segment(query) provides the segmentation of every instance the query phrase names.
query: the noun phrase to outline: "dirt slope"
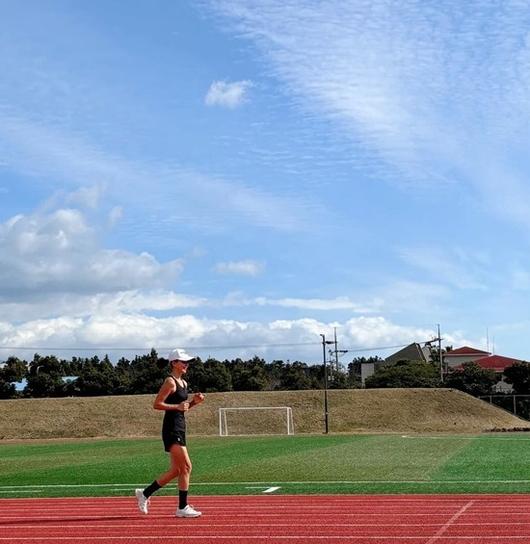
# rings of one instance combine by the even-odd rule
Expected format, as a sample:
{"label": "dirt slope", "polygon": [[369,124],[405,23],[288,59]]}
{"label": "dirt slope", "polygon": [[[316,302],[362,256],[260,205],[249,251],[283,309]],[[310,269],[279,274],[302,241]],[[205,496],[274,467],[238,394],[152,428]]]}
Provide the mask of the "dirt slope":
{"label": "dirt slope", "polygon": [[[369,389],[365,390],[338,390],[328,392],[330,432],[344,433],[359,432],[440,432],[469,433],[500,429],[530,427],[530,423],[459,391],[446,389]],[[52,399],[10,400],[0,401],[0,439],[32,439],[43,438],[159,436],[162,413],[152,409],[153,395]],[[322,433],[324,428],[323,391],[284,391],[278,392],[240,392],[208,394],[204,404],[191,410],[188,415],[188,429],[190,434],[218,435],[218,408],[233,406],[289,406],[293,409],[295,433]],[[243,419],[249,432],[260,430],[275,432],[279,424],[266,412],[246,413]],[[235,419],[231,431],[237,431]]]}

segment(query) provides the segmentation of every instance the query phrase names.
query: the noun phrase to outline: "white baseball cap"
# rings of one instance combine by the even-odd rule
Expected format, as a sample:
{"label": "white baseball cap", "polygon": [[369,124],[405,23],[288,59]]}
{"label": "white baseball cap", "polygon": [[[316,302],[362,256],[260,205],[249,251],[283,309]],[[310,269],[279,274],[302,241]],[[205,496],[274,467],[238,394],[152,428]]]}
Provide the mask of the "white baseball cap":
{"label": "white baseball cap", "polygon": [[191,356],[182,349],[176,348],[171,351],[168,358],[170,362],[175,361],[179,361],[188,362],[195,359],[197,357]]}

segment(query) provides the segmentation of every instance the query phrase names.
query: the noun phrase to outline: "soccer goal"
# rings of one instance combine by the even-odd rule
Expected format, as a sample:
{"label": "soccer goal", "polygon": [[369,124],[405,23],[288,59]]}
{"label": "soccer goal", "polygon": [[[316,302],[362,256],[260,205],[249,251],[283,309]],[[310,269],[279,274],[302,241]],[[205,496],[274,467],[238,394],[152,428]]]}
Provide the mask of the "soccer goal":
{"label": "soccer goal", "polygon": [[284,434],[293,435],[294,431],[293,416],[291,407],[279,406],[281,407],[225,407],[219,408],[219,436],[240,436],[262,434],[268,435],[275,434]]}

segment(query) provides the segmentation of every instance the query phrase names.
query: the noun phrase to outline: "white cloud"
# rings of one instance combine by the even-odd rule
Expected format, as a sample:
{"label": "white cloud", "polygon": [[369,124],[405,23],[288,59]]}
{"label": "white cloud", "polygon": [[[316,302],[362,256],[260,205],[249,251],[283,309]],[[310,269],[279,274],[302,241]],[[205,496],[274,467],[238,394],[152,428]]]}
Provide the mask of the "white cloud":
{"label": "white cloud", "polygon": [[425,328],[406,327],[394,324],[383,317],[365,317],[360,317],[348,320],[341,331],[348,338],[353,345],[366,348],[402,344],[407,344],[413,342],[420,342],[429,340],[434,336],[433,331]]}
{"label": "white cloud", "polygon": [[287,358],[303,357],[309,362],[319,362],[321,357],[320,333],[324,333],[331,338],[336,327],[341,346],[352,350],[351,357],[355,356],[355,349],[369,349],[429,340],[436,334],[433,330],[396,325],[381,317],[359,317],[342,322],[324,322],[309,318],[293,320],[275,320],[267,322],[201,319],[189,314],[163,318],[136,314],[114,313],[112,315],[96,314],[88,318],[63,317],[55,319],[32,320],[16,325],[0,322],[0,346],[56,347],[117,348],[146,348],[155,347],[161,350],[177,345],[206,347],[196,350],[203,358],[214,353],[221,357],[250,356],[257,353],[266,356],[280,356]]}
{"label": "white cloud", "polygon": [[92,315],[106,315],[134,313],[171,312],[179,310],[203,307],[213,304],[205,298],[187,295],[161,289],[135,289],[135,290],[96,294],[45,292],[22,295],[15,299],[0,297],[0,315],[8,316],[12,322],[22,322],[32,319],[38,319],[57,318],[61,316],[79,317],[86,318]]}
{"label": "white cloud", "polygon": [[31,294],[41,296],[47,293],[71,293],[84,294],[106,293],[133,289],[161,287],[178,276],[183,266],[180,259],[161,264],[149,253],[134,254],[123,250],[105,249],[100,246],[95,231],[87,222],[82,213],[74,209],[61,209],[47,214],[17,215],[0,225],[0,300],[19,300]]}
{"label": "white cloud", "polygon": [[250,260],[244,260],[242,261],[220,262],[215,267],[215,271],[221,274],[239,275],[256,277],[264,271],[264,264],[261,262]]}
{"label": "white cloud", "polygon": [[225,81],[214,81],[211,85],[206,95],[205,100],[206,105],[211,106],[222,106],[233,109],[242,104],[246,99],[247,90],[253,85],[249,80],[244,80],[230,83]]}
{"label": "white cloud", "polygon": [[[203,358],[213,356],[220,359],[261,355],[270,361],[274,358],[299,359],[309,363],[320,363],[322,359],[321,333],[332,339],[336,328],[340,349],[349,349],[343,361],[368,353],[385,357],[400,346],[413,342],[424,342],[436,337],[435,329],[398,325],[382,317],[359,317],[340,322],[325,322],[309,318],[293,320],[273,320],[267,322],[203,319],[189,314],[162,318],[138,314],[114,313],[110,315],[97,314],[87,318],[62,317],[57,319],[33,320],[16,325],[0,321],[0,346],[13,346],[21,349],[0,351],[0,360],[12,353],[22,357],[33,357],[32,347],[49,348],[49,352],[69,356],[80,352],[80,348],[86,348],[85,354],[100,353],[106,347],[114,360],[122,356],[133,356],[154,347],[162,354],[176,346],[185,346]],[[444,342],[454,346],[465,345],[483,346],[482,339],[468,339],[460,331],[444,332]],[[54,351],[53,347],[74,348],[64,352]]]}

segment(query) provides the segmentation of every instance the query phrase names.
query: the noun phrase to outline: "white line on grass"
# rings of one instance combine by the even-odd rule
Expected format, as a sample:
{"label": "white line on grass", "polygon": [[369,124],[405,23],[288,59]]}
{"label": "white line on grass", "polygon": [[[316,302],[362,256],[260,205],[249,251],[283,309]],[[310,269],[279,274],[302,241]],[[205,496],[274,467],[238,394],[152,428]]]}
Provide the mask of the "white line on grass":
{"label": "white line on grass", "polygon": [[14,490],[10,490],[0,491],[0,493],[40,493],[44,492],[44,490],[39,488],[40,489],[30,489]]}
{"label": "white line on grass", "polygon": [[516,441],[530,441],[530,437],[528,438],[521,438],[501,436],[468,436],[470,437],[462,436],[457,436],[453,435],[443,436],[438,435],[434,436],[418,435],[419,436],[411,435],[401,435],[401,438],[412,439],[420,439],[443,440],[469,440],[473,441],[478,439],[483,440],[493,440]]}
{"label": "white line on grass", "polygon": [[[471,484],[530,484],[530,479],[480,480],[475,479],[471,480],[462,480],[457,480],[344,480],[314,481],[310,480],[306,481],[285,481],[269,482],[253,481],[211,482],[193,482],[194,487],[201,487],[244,486],[256,486],[270,488],[274,486],[301,485],[354,485],[358,484],[369,485],[385,484],[422,485],[448,485]],[[68,488],[97,488],[134,489],[148,484],[117,483],[109,484],[45,484],[37,486],[33,485],[10,485],[0,486],[0,493],[9,490],[39,489]]]}

